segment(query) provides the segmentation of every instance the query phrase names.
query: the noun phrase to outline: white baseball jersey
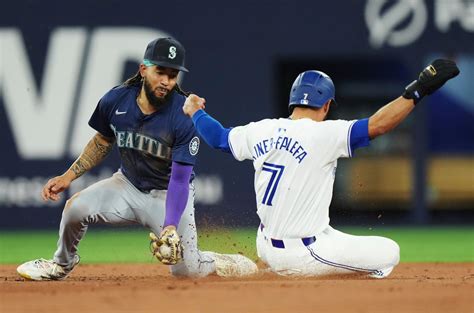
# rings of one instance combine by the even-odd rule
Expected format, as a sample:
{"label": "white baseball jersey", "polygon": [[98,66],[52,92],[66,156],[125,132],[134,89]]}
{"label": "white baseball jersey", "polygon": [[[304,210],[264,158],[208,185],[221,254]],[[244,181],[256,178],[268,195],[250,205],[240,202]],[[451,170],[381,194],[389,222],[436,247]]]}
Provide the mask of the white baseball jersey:
{"label": "white baseball jersey", "polygon": [[349,145],[351,128],[355,121],[336,120],[316,122],[306,118],[295,120],[281,118],[279,119],[267,119],[234,128],[229,132],[229,145],[235,158],[240,161],[247,159],[253,160],[255,171],[254,183],[257,201],[257,213],[269,236],[273,238],[300,238],[312,236],[325,229],[329,224],[329,208],[332,196],[338,157],[351,157],[351,150]]}

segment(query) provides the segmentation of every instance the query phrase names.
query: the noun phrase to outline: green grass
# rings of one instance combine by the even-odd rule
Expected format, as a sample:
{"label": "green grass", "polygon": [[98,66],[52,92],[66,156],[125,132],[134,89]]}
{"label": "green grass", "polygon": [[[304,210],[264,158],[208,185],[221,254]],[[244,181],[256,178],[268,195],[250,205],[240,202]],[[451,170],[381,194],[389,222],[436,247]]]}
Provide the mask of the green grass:
{"label": "green grass", "polygon": [[[399,243],[401,250],[401,262],[474,262],[474,228],[470,227],[390,228],[372,229],[354,228],[340,228],[345,232],[356,235],[377,235],[389,237]],[[148,232],[144,230],[121,230],[110,228],[103,230],[90,230],[81,243],[79,250],[83,263],[147,263],[154,262],[148,249]],[[15,264],[40,257],[51,258],[56,248],[57,231],[0,231],[0,264]],[[255,239],[255,229],[224,230],[201,230],[199,238],[200,249],[229,253],[243,253],[256,260]]]}
{"label": "green grass", "polygon": [[474,228],[470,227],[445,227],[413,228],[386,228],[373,230],[350,228],[344,229],[345,232],[356,235],[375,235],[388,237],[396,241],[400,245],[401,262],[474,262]]}

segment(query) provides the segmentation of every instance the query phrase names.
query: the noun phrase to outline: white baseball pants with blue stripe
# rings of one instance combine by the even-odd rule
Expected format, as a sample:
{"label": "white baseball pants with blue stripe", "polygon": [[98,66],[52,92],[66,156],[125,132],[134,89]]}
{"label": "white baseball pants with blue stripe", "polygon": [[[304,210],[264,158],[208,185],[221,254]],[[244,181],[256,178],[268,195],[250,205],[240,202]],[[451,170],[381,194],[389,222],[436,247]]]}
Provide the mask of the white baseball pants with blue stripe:
{"label": "white baseball pants with blue stripe", "polygon": [[259,227],[257,235],[257,252],[262,261],[266,263],[273,272],[284,275],[319,276],[351,273],[366,274],[370,277],[379,278],[387,277],[393,269],[399,262],[400,253],[398,244],[390,239],[377,236],[356,236],[343,233],[328,226],[325,230],[315,236],[315,241],[306,246],[302,239],[274,239],[266,235],[264,228]]}

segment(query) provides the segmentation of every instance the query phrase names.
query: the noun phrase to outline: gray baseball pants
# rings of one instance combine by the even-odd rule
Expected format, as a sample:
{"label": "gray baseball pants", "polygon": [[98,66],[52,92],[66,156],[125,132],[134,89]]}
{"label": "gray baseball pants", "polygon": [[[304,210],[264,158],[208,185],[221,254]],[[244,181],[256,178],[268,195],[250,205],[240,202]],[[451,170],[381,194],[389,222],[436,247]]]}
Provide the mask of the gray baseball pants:
{"label": "gray baseball pants", "polygon": [[[66,267],[71,267],[74,257],[77,253],[79,243],[85,234],[89,225],[94,224],[127,225],[140,224],[149,229],[157,235],[161,232],[165,216],[166,190],[153,190],[149,193],[144,193],[135,188],[119,170],[110,178],[100,181],[77,193],[68,200],[63,211],[58,240],[57,249],[54,255],[54,262]],[[176,265],[170,266],[172,274],[176,276],[187,276],[202,277],[215,272],[215,265],[211,256],[204,252],[199,251],[197,245],[197,234],[194,213],[194,186],[191,184],[188,201],[180,222],[178,229],[184,248],[184,254],[183,261]],[[145,242],[149,238],[144,238]]]}

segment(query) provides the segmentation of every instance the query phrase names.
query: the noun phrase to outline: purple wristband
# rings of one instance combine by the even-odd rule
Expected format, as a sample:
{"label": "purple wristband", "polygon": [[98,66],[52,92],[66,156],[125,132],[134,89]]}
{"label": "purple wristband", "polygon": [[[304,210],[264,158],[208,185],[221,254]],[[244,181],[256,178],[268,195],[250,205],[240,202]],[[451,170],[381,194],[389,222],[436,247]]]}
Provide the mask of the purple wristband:
{"label": "purple wristband", "polygon": [[166,210],[165,219],[163,227],[171,225],[178,227],[181,216],[185,209],[188,200],[189,190],[189,182],[193,169],[193,165],[181,164],[173,161],[171,169],[171,176],[168,188],[166,200]]}

